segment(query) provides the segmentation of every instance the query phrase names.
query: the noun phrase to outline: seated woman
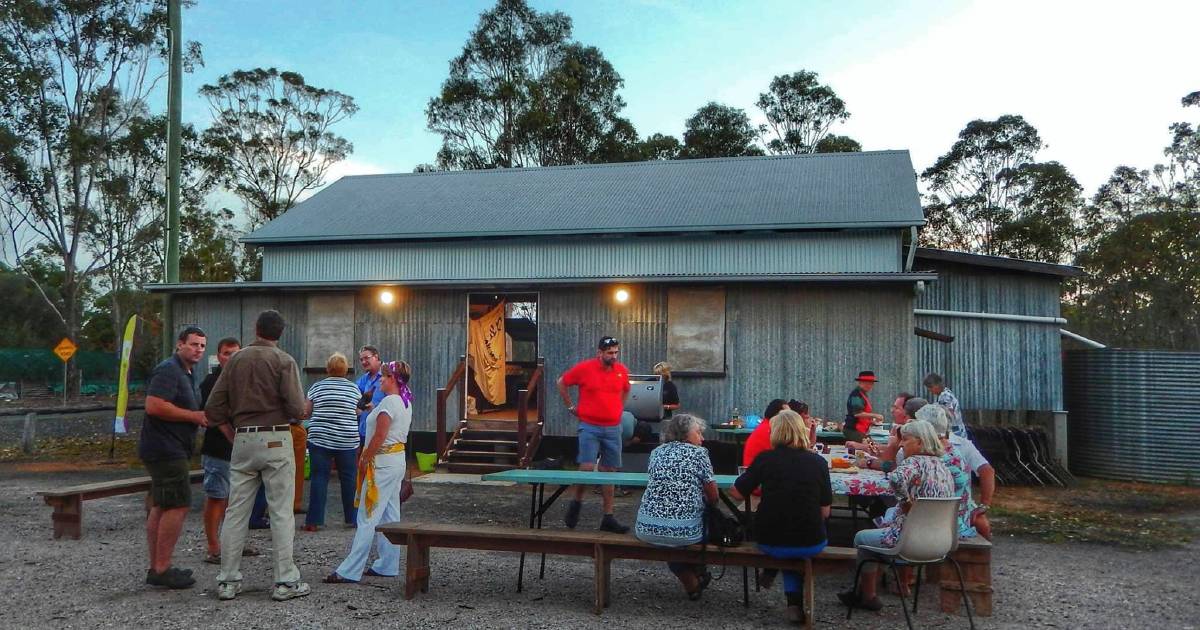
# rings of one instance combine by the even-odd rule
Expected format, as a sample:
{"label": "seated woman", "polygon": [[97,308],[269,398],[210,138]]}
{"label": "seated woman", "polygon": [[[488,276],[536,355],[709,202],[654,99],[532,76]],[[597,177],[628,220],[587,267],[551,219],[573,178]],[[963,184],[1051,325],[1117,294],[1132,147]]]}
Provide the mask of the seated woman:
{"label": "seated woman", "polygon": [[[820,553],[827,544],[825,521],[829,517],[832,501],[832,492],[828,468],[824,459],[809,449],[809,430],[799,413],[785,409],[772,418],[770,439],[773,448],[758,455],[748,470],[739,477],[729,494],[736,500],[742,500],[761,486],[762,498],[753,522],[755,538],[763,552],[773,557],[790,559],[811,557]],[[801,576],[794,572],[784,571],[784,584],[788,619],[801,624],[805,619]]]}
{"label": "seated woman", "polygon": [[[887,477],[893,491],[900,504],[894,520],[884,528],[863,530],[855,536],[854,546],[893,547],[898,543],[904,524],[905,517],[917,499],[922,497],[947,498],[955,496],[953,476],[942,460],[943,448],[934,428],[928,421],[913,421],[901,427],[901,447],[905,453],[903,459]],[[877,578],[879,564],[869,563],[862,568],[859,585],[837,595],[844,605],[875,611],[882,609],[882,604],[877,595]],[[871,552],[859,549],[859,561],[876,557]]]}
{"label": "seated woman", "polygon": [[984,506],[991,498],[987,482],[989,473],[994,477],[990,470],[990,464],[969,440],[950,433],[950,416],[948,410],[938,404],[928,404],[916,412],[916,419],[931,422],[944,448],[943,460],[954,477],[956,495],[961,497],[958,513],[958,528],[960,538],[971,538],[979,535],[991,541],[991,529],[986,513],[987,509],[976,503],[972,494],[971,482],[972,472],[981,476]]}
{"label": "seated woman", "polygon": [[[651,452],[648,464],[648,482],[639,508],[635,526],[635,537],[648,543],[663,546],[684,546],[702,542],[704,533],[703,517],[706,503],[715,503],[718,493],[708,452],[702,446],[705,423],[701,418],[685,413],[678,413],[663,421],[660,445]],[[670,562],[667,567],[677,576],[690,600],[697,600],[712,579],[703,565]]]}
{"label": "seated woman", "polygon": [[[356,583],[363,575],[393,577],[399,573],[400,549],[374,530],[380,522],[394,522],[400,519],[401,488],[406,472],[405,450],[412,418],[413,397],[408,385],[412,370],[403,360],[383,363],[380,385],[385,396],[368,414],[365,425],[367,440],[358,461],[358,490],[355,499],[357,526],[349,553],[338,567],[323,580],[327,583]],[[377,553],[377,560],[368,568],[367,563],[373,545]]]}
{"label": "seated woman", "polygon": [[747,438],[743,448],[743,461],[742,466],[749,467],[757,456],[761,453],[772,448],[770,440],[771,426],[771,419],[781,411],[788,408],[785,399],[773,399],[767,406],[758,425]]}

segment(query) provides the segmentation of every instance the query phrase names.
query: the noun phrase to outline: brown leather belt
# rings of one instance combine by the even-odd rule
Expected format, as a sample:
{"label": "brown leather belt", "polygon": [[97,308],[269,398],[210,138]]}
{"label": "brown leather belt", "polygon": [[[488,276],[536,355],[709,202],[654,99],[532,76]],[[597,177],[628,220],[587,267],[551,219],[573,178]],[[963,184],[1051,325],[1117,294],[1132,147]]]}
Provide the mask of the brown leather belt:
{"label": "brown leather belt", "polygon": [[285,425],[262,426],[254,426],[240,427],[236,429],[236,433],[270,432],[281,431],[290,431],[290,425],[284,424]]}

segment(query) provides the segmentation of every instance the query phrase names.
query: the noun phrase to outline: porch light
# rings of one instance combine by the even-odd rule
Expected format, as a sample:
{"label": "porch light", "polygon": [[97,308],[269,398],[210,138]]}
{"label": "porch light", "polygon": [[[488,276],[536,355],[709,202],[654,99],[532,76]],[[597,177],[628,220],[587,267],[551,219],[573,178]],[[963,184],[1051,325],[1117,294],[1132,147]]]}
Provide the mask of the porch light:
{"label": "porch light", "polygon": [[392,290],[388,289],[383,289],[379,294],[379,298],[380,302],[384,305],[390,305],[394,303],[395,299],[395,294]]}
{"label": "porch light", "polygon": [[617,303],[623,304],[629,301],[630,295],[628,290],[621,288],[622,289],[617,289],[614,295],[614,298]]}

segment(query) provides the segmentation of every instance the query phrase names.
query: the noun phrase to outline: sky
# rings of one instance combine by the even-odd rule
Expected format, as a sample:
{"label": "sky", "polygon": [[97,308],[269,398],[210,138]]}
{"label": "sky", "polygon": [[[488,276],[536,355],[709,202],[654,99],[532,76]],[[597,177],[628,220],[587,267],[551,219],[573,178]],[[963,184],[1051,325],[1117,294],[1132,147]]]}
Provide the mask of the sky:
{"label": "sky", "polygon": [[[1200,21],[1200,2],[1144,0],[1137,2],[1043,0],[929,1],[530,0],[538,11],[562,11],[573,19],[575,41],[598,47],[624,79],[625,114],[643,136],[659,132],[681,137],[685,119],[710,100],[745,109],[755,123],[764,121],[754,102],[773,77],[803,69],[815,72],[845,100],[852,118],[832,131],[858,139],[866,150],[908,149],[918,173],[947,151],[968,121],[1020,113],[1039,130],[1047,146],[1038,159],[1062,161],[1091,196],[1119,164],[1148,168],[1161,161],[1172,121],[1200,121],[1200,110],[1184,111],[1179,99],[1200,88],[1194,28]],[[413,1],[405,0],[199,0],[183,14],[183,34],[203,46],[205,65],[184,78],[184,119],[204,128],[211,116],[197,89],[236,69],[275,67],[301,73],[308,83],[353,95],[361,110],[333,130],[354,143],[354,155],[330,171],[329,183],[344,175],[411,171],[416,164],[434,162],[441,137],[426,130],[424,107],[439,88],[480,14],[495,3],[477,0]]]}

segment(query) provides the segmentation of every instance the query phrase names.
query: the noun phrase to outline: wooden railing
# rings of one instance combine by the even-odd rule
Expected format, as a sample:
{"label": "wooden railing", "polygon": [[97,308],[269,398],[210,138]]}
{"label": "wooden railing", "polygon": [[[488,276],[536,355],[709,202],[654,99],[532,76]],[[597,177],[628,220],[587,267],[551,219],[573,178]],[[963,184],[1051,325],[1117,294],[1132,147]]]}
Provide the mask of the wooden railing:
{"label": "wooden railing", "polygon": [[[537,366],[530,378],[526,388],[518,390],[517,427],[517,440],[520,468],[526,467],[536,452],[537,447],[540,443],[541,432],[540,428],[545,420],[545,408],[546,388],[543,382],[545,378],[544,357],[538,357]],[[531,439],[527,439],[528,431],[528,417],[530,397],[536,395],[537,430]],[[537,392],[540,385],[543,391]]]}
{"label": "wooden railing", "polygon": [[[445,458],[448,443],[446,432],[447,400],[456,386],[462,381],[466,368],[466,355],[460,355],[460,360],[445,386],[437,390],[436,411],[436,445],[439,461]],[[460,408],[459,416],[460,420],[462,416]]]}

